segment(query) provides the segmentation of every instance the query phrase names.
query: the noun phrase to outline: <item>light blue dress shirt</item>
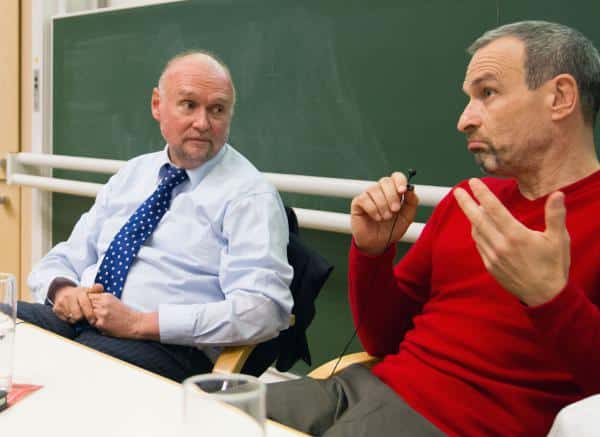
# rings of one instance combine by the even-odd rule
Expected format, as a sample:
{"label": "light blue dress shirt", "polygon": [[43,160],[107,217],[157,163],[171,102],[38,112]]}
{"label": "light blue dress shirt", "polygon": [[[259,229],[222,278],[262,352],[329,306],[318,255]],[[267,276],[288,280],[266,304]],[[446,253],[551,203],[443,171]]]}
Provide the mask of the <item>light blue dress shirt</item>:
{"label": "light blue dress shirt", "polygon": [[[232,345],[269,339],[288,326],[293,302],[289,286],[294,272],[287,261],[288,225],[282,202],[276,190],[250,162],[227,143],[214,158],[197,168],[187,171],[189,180],[175,188],[171,205],[154,232],[140,249],[127,277],[121,299],[126,305],[143,312],[159,312],[160,342],[175,344],[202,346]],[[28,278],[28,284],[37,301],[43,302],[51,282],[58,277],[67,278],[82,286],[91,286],[102,259],[112,239],[137,208],[155,189],[166,172],[165,164],[170,162],[166,146],[163,151],[140,156],[127,162],[100,191],[92,208],[80,218],[67,241],[57,245],[35,266]]]}

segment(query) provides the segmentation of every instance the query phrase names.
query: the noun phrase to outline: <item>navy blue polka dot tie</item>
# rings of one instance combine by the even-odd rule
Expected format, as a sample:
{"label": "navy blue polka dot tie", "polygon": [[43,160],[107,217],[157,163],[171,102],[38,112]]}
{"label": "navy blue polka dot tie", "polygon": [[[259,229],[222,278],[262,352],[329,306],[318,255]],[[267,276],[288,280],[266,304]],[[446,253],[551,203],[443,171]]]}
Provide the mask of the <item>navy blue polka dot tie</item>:
{"label": "navy blue polka dot tie", "polygon": [[189,178],[184,170],[168,165],[167,173],[153,194],[143,202],[116,235],[110,244],[95,278],[95,282],[103,285],[105,292],[108,292],[121,299],[122,291],[130,268],[140,248],[155,229],[169,207],[173,189]]}

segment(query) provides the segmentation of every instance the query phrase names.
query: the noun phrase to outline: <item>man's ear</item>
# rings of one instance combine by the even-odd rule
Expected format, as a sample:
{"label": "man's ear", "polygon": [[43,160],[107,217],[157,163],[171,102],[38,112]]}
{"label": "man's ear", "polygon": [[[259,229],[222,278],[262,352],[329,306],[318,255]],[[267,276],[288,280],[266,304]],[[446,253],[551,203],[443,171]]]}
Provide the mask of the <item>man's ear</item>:
{"label": "man's ear", "polygon": [[160,93],[159,88],[155,87],[152,92],[151,101],[151,109],[152,115],[155,120],[160,121],[160,112],[159,108],[160,104]]}
{"label": "man's ear", "polygon": [[576,112],[580,102],[580,98],[577,83],[573,76],[569,74],[559,74],[549,82],[550,89],[549,90],[552,96],[550,105],[552,120],[557,121],[561,120]]}

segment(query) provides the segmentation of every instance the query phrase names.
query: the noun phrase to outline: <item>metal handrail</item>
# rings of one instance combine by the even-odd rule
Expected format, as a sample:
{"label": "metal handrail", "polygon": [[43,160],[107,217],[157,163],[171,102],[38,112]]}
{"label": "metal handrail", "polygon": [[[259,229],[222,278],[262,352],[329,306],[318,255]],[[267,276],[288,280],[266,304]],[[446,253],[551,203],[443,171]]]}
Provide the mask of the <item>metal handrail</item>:
{"label": "metal handrail", "polygon": [[[40,176],[39,168],[51,168],[109,174],[115,174],[127,161],[31,153],[7,154],[7,183],[56,192],[88,197],[95,197],[102,184],[50,177]],[[264,173],[277,189],[283,192],[344,198],[353,198],[375,182],[371,181],[274,173]],[[350,230],[350,214],[308,209],[294,207],[300,227],[349,234]],[[450,191],[449,187],[422,185],[414,185],[420,199],[420,204],[424,206],[435,206]],[[414,243],[423,228],[424,223],[413,223],[401,241]]]}

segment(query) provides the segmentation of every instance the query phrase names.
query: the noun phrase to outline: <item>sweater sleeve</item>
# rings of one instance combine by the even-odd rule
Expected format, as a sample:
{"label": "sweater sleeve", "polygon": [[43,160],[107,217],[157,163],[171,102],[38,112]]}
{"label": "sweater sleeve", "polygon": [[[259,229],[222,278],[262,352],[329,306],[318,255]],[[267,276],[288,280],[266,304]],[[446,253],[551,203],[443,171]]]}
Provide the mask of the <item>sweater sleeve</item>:
{"label": "sweater sleeve", "polygon": [[558,356],[572,373],[575,380],[586,396],[600,392],[600,327],[600,311],[597,305],[593,303],[581,288],[570,281],[561,292],[551,300],[541,305],[525,309],[539,332],[540,336],[552,350],[558,351]]}
{"label": "sweater sleeve", "polygon": [[393,266],[396,249],[395,244],[379,256],[370,256],[361,252],[352,240],[349,257],[349,300],[355,326],[364,348],[370,355],[379,356],[397,352],[399,345],[405,334],[412,326],[412,318],[420,312],[430,293],[432,246],[437,225],[449,203],[448,195],[434,211],[418,239],[399,263]]}

